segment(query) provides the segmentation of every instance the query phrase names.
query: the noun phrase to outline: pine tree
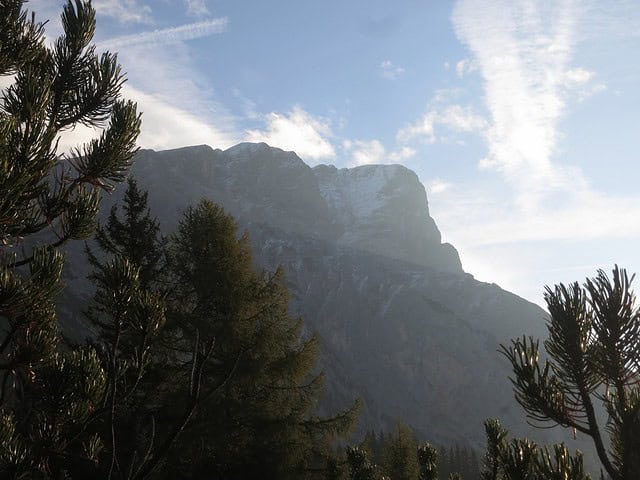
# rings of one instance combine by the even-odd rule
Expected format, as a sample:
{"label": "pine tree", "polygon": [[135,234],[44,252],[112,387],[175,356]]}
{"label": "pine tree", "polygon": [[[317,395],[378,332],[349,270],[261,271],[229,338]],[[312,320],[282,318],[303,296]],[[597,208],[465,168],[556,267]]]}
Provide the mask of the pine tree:
{"label": "pine tree", "polygon": [[[96,419],[91,430],[100,438],[107,441],[91,476],[136,479],[150,475],[160,466],[200,404],[201,372],[206,368],[213,346],[197,341],[190,352],[183,351],[178,361],[173,350],[180,342],[167,327],[165,320],[165,294],[160,287],[164,269],[164,241],[159,234],[159,224],[150,214],[147,204],[147,192],[140,191],[134,179],[129,179],[122,206],[124,219],[118,217],[118,206],[113,206],[106,226],[98,228],[95,240],[99,250],[96,254],[87,246],[88,261],[95,269],[89,277],[97,288],[93,301],[86,313],[95,333],[91,343],[101,353],[100,358],[109,380],[102,402],[106,414]],[[181,407],[169,419],[164,414],[165,404],[176,398],[182,400]]]}
{"label": "pine tree", "polygon": [[376,480],[379,476],[375,465],[370,462],[368,453],[364,449],[357,447],[347,447],[346,452],[347,462],[349,466],[350,480]]}
{"label": "pine tree", "polygon": [[203,200],[195,207],[189,208],[170,243],[171,307],[170,315],[186,339],[197,337],[216,341],[214,365],[208,369],[203,380],[204,385],[225,382],[220,393],[209,398],[189,433],[185,448],[189,455],[180,455],[189,463],[181,466],[196,475],[200,472],[230,478],[304,478],[328,435],[341,435],[353,422],[354,410],[333,418],[317,418],[312,413],[322,386],[322,375],[314,374],[313,370],[319,346],[317,337],[302,339],[302,320],[293,321],[288,314],[289,300],[281,268],[273,273],[258,274],[254,269],[247,234],[237,238],[237,228],[233,220],[222,208]]}
{"label": "pine tree", "polygon": [[483,468],[481,472],[481,480],[498,480],[500,472],[500,455],[505,447],[507,432],[503,429],[498,421],[494,419],[488,419],[484,424],[487,443],[485,455],[483,463]]}
{"label": "pine tree", "polygon": [[[23,0],[5,0],[0,3],[0,75],[15,74],[13,83],[0,93],[0,475],[4,478],[62,478],[70,465],[78,460],[90,464],[95,461],[101,448],[100,439],[90,438],[83,444],[78,440],[86,424],[99,407],[108,385],[108,378],[93,348],[59,349],[54,299],[59,291],[63,258],[56,248],[71,240],[86,238],[92,233],[99,206],[100,190],[111,191],[123,178],[135,152],[140,123],[135,104],[118,99],[124,79],[114,54],[96,55],[91,42],[95,28],[95,12],[89,1],[67,1],[62,14],[63,35],[50,48],[43,45],[43,25],[23,11]],[[60,132],[84,125],[102,128],[100,136],[67,154],[59,154],[57,149]]]}
{"label": "pine tree", "polygon": [[556,480],[586,480],[590,478],[584,471],[582,453],[571,454],[564,444],[553,445],[551,449],[538,447],[535,443],[525,438],[508,439],[508,433],[497,420],[492,419],[485,422],[485,429],[487,441],[487,447],[481,476],[481,480],[537,480],[541,479]]}
{"label": "pine tree", "polygon": [[413,431],[406,424],[398,423],[392,433],[387,436],[387,442],[385,446],[384,463],[384,473],[394,480],[419,480],[420,476],[420,467],[418,461],[418,446]]}
{"label": "pine tree", "polygon": [[[148,289],[153,287],[157,290],[161,283],[165,269],[164,260],[166,241],[160,234],[160,226],[158,220],[151,216],[148,206],[148,192],[139,190],[136,180],[129,176],[121,208],[124,218],[119,217],[118,206],[114,205],[111,209],[106,225],[97,227],[94,239],[103,256],[119,256],[125,258],[139,269],[139,281],[142,288]],[[87,244],[86,249],[90,265],[94,268],[101,271],[103,264]]]}
{"label": "pine tree", "polygon": [[437,449],[429,443],[425,443],[418,447],[418,461],[420,468],[420,480],[438,480],[438,456]]}
{"label": "pine tree", "polygon": [[[544,344],[549,360],[539,361],[539,343],[531,338],[515,339],[509,347],[502,347],[502,351],[512,364],[514,375],[513,381],[516,398],[532,420],[561,425],[592,438],[599,458],[606,472],[615,480],[628,480],[640,478],[640,315],[631,286],[633,277],[629,278],[625,270],[615,266],[611,280],[601,269],[595,278],[589,279],[581,287],[577,282],[569,285],[560,284],[552,288],[546,287],[545,298],[550,314],[549,337]],[[605,429],[597,420],[594,403],[598,400],[602,401],[609,417]],[[610,434],[608,440],[603,434],[604,430]]]}

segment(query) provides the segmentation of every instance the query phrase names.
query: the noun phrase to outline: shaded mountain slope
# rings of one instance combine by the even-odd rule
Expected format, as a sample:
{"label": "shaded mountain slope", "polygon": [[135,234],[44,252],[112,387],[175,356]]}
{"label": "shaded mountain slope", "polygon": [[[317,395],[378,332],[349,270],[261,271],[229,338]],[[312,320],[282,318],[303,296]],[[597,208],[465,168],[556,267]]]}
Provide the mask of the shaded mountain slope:
{"label": "shaded mountain slope", "polygon": [[[257,266],[272,270],[279,264],[284,265],[292,297],[291,312],[304,317],[308,331],[317,331],[324,341],[320,367],[327,372],[327,391],[320,409],[328,411],[347,406],[356,396],[365,400],[360,429],[383,428],[398,418],[409,422],[424,436],[440,443],[459,442],[477,447],[483,444],[482,420],[497,416],[518,435],[527,431],[520,408],[514,402],[506,363],[496,351],[499,344],[524,333],[543,338],[545,313],[539,307],[493,285],[479,282],[463,270],[455,247],[441,243],[440,232],[430,215],[425,190],[415,173],[399,165],[380,165],[343,169],[322,165],[311,169],[297,155],[261,144],[242,144],[225,151],[200,146],[160,152],[140,151],[132,171],[141,187],[148,190],[151,210],[159,217],[165,231],[172,231],[185,207],[205,196],[221,204],[235,216],[241,228],[249,230]],[[76,299],[89,296],[79,246],[71,247],[67,280]],[[72,329],[82,329],[76,310],[67,308],[74,319],[67,324]],[[121,190],[105,201],[104,212],[121,197]]]}

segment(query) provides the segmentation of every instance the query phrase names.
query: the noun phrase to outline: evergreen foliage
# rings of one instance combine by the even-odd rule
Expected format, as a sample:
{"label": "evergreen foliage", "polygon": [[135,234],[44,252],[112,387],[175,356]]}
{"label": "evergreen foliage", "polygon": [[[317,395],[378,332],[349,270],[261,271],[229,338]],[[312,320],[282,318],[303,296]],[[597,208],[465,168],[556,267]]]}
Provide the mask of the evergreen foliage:
{"label": "evergreen foliage", "polygon": [[481,480],[498,480],[500,469],[500,454],[503,447],[506,442],[507,432],[503,429],[498,420],[490,419],[484,422],[487,443],[485,455],[483,463],[483,468],[480,476]]}
{"label": "evergreen foliage", "polygon": [[[549,337],[543,344],[550,359],[540,362],[539,357],[539,342],[531,338],[514,339],[509,347],[502,347],[502,351],[513,365],[515,396],[531,420],[561,425],[592,438],[599,458],[606,472],[614,480],[640,479],[640,315],[631,286],[634,277],[629,278],[625,270],[615,266],[611,279],[601,269],[595,278],[589,279],[581,286],[576,282],[569,285],[560,284],[552,288],[546,287],[545,298],[550,314]],[[598,423],[594,403],[601,400],[608,414],[608,422],[604,427]],[[560,450],[548,454],[550,462],[570,466],[571,460]]]}
{"label": "evergreen foliage", "polygon": [[491,419],[485,422],[485,429],[487,441],[487,447],[481,475],[481,480],[541,480],[545,479],[554,480],[587,480],[591,478],[584,472],[582,455],[579,451],[573,457],[564,444],[553,445],[552,449],[539,447],[529,439],[508,439],[508,433],[497,420]]}
{"label": "evergreen foliage", "polygon": [[[139,190],[136,180],[130,176],[127,180],[127,187],[121,207],[123,218],[119,217],[118,206],[114,205],[110,211],[106,225],[97,227],[94,240],[103,255],[123,257],[136,266],[141,287],[157,289],[164,278],[165,270],[164,256],[166,248],[166,240],[160,234],[160,226],[158,220],[151,216],[148,206],[148,192]],[[86,249],[90,265],[97,270],[102,270],[103,264],[87,244]]]}
{"label": "evergreen foliage", "polygon": [[[0,75],[15,74],[12,85],[0,92],[0,475],[4,478],[64,478],[77,465],[94,465],[102,446],[99,438],[83,438],[85,427],[102,407],[105,392],[109,391],[110,377],[93,348],[60,349],[54,304],[64,260],[56,248],[73,239],[87,238],[93,231],[98,210],[100,190],[111,191],[123,178],[134,154],[140,123],[135,104],[119,99],[124,78],[114,55],[108,52],[98,56],[91,43],[95,27],[95,12],[89,1],[67,1],[62,12],[63,35],[49,48],[43,43],[43,25],[28,17],[21,0],[3,0],[0,4]],[[58,154],[59,134],[77,125],[86,125],[103,128],[99,137],[67,154]]]}
{"label": "evergreen foliage", "polygon": [[[164,241],[159,234],[159,223],[150,216],[147,204],[147,193],[139,190],[135,181],[130,177],[122,206],[124,218],[118,218],[118,206],[113,206],[106,226],[98,228],[95,239],[100,252],[96,254],[87,246],[88,260],[95,270],[89,277],[97,287],[93,302],[86,313],[96,335],[90,342],[99,351],[103,368],[109,375],[110,382],[103,398],[103,407],[107,413],[92,425],[96,437],[108,440],[92,475],[107,478],[145,478],[158,469],[199,406],[202,389],[202,372],[207,366],[213,350],[213,342],[194,342],[190,351],[185,350],[179,363],[170,347],[178,341],[167,328],[165,313],[166,308],[165,295],[157,288],[164,273]],[[172,398],[180,398],[181,404],[169,420],[164,413],[165,403]]]}
{"label": "evergreen foliage", "polygon": [[420,480],[438,480],[438,456],[437,449],[429,443],[425,443],[418,447],[417,455],[420,468]]}
{"label": "evergreen foliage", "polygon": [[346,450],[346,455],[349,468],[350,480],[375,480],[379,478],[377,471],[376,466],[370,462],[368,454],[365,449],[358,447],[348,447]]}
{"label": "evergreen foliage", "polygon": [[366,458],[366,463],[372,467],[370,473],[381,478],[405,478],[412,475],[421,480],[432,480],[447,479],[452,475],[458,475],[466,480],[480,480],[479,467],[475,451],[457,445],[448,449],[444,447],[438,448],[429,443],[418,443],[413,432],[410,427],[399,422],[391,433],[382,433],[367,432],[362,443],[358,448]]}
{"label": "evergreen foliage", "polygon": [[420,476],[420,467],[418,463],[418,448],[417,441],[412,431],[406,424],[398,423],[392,433],[387,436],[383,465],[385,474],[395,480],[419,480]]}
{"label": "evergreen foliage", "polygon": [[322,387],[322,376],[313,372],[319,344],[318,337],[302,338],[302,320],[291,320],[288,311],[289,300],[281,268],[273,273],[257,273],[253,267],[249,242],[246,234],[238,238],[235,222],[221,207],[203,199],[197,206],[188,209],[169,245],[169,262],[171,274],[170,317],[187,341],[198,335],[201,339],[217,339],[214,363],[203,375],[203,384],[217,384],[229,378],[220,392],[208,397],[183,442],[180,457],[175,459],[176,475],[209,475],[227,478],[304,478],[310,474],[328,439],[345,433],[353,422],[357,406],[333,418],[318,418],[312,414]]}

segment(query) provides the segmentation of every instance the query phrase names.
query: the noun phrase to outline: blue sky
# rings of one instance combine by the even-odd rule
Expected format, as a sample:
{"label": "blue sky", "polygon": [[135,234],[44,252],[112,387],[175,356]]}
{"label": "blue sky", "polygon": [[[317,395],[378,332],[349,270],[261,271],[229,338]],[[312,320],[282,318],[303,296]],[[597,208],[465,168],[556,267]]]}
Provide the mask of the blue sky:
{"label": "blue sky", "polygon": [[[203,143],[223,149],[241,141],[263,141],[298,153],[308,164],[329,163],[344,167],[368,163],[401,163],[417,172],[427,190],[431,212],[444,236],[460,253],[464,269],[483,281],[492,282],[540,304],[544,284],[580,280],[616,263],[640,272],[640,207],[638,147],[640,143],[640,77],[640,5],[635,1],[557,0],[355,1],[245,0],[93,0],[98,12],[97,47],[117,51],[129,79],[124,91],[144,112],[141,147],[160,149]],[[59,31],[60,0],[32,0],[28,4],[42,19],[51,18],[47,33],[53,38]],[[77,130],[65,140],[70,143],[87,137],[92,132]]]}

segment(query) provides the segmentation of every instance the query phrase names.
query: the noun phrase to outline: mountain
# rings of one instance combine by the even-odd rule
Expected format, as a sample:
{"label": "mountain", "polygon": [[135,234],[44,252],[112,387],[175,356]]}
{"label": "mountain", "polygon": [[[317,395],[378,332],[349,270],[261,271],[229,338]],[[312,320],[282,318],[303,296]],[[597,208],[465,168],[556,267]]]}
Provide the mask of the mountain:
{"label": "mountain", "polygon": [[[250,234],[257,266],[271,271],[283,264],[292,299],[291,312],[305,319],[307,331],[320,333],[323,349],[319,367],[327,373],[326,395],[318,408],[326,413],[348,406],[358,396],[364,403],[359,430],[386,428],[398,418],[412,424],[423,438],[446,444],[456,442],[480,448],[484,445],[483,419],[497,416],[515,435],[529,433],[521,408],[514,402],[507,363],[497,351],[500,344],[522,334],[545,337],[545,312],[537,306],[492,284],[480,282],[464,271],[454,246],[442,242],[440,233],[429,211],[425,190],[415,173],[400,165],[367,165],[344,170],[324,164],[311,169],[295,154],[262,144],[242,144],[223,151],[200,146],[157,152],[146,150],[138,153],[132,172],[141,187],[149,191],[150,207],[168,233],[174,228],[186,206],[206,197],[224,206]],[[70,248],[66,279],[69,286],[66,313],[68,331],[82,332],[83,326],[78,307],[89,295],[80,245]],[[121,190],[104,201],[103,214],[121,197]]]}

